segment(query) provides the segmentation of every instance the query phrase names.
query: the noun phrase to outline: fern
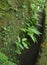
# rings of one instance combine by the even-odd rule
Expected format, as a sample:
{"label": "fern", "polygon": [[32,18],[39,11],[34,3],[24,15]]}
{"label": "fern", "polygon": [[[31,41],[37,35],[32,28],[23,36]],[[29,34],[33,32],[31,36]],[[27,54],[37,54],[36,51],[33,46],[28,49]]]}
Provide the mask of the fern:
{"label": "fern", "polygon": [[17,65],[17,64],[10,61],[9,60],[9,59],[4,53],[0,52],[0,65]]}
{"label": "fern", "polygon": [[[15,50],[12,50],[12,53],[14,51],[15,52],[16,56],[18,55],[21,54],[22,50],[24,50],[24,49],[29,49],[29,44],[28,41],[25,35],[25,32],[27,35],[30,36],[33,41],[35,43],[37,40],[36,38],[35,35],[38,35],[39,36],[41,33],[37,30],[36,25],[38,23],[38,17],[39,15],[37,14],[40,12],[44,9],[44,5],[43,5],[45,1],[45,0],[36,0],[36,3],[32,3],[30,2],[30,7],[29,7],[30,9],[29,9],[30,10],[30,17],[28,18],[24,14],[23,17],[25,16],[25,19],[27,19],[25,20],[25,27],[24,28],[20,28],[20,31],[22,31],[23,32],[23,35],[22,35],[22,40],[20,36],[17,36],[17,38],[16,41],[13,41],[14,44],[15,44]],[[10,27],[7,28],[4,26],[1,27],[1,31],[2,31],[1,34],[3,40],[3,43],[5,43],[6,44],[6,42],[9,43],[8,41],[10,41],[9,39],[7,40],[8,37],[7,36],[8,36],[8,32],[10,32],[11,35],[11,30],[12,30],[12,35],[13,33],[15,34],[12,28],[14,27],[11,25]],[[9,60],[9,58],[4,53],[0,52],[0,65],[19,65],[17,64],[17,57],[15,57],[16,59],[15,63],[14,63]],[[14,12],[14,11],[17,12],[18,11],[18,8],[13,8],[11,4],[11,1],[7,1],[7,0],[5,0],[5,2],[7,2],[7,7],[6,4],[3,3],[4,6],[3,6],[2,7],[0,6],[0,9],[2,9],[3,11],[5,11],[5,12],[8,11],[9,8],[9,11],[10,11],[10,8]],[[26,4],[24,2],[22,6],[22,8],[26,9],[28,6],[26,6]],[[3,13],[0,13],[0,18],[2,18],[3,16],[6,16],[6,14]],[[11,7],[8,8],[8,3]],[[16,13],[16,16],[18,16],[18,14]],[[5,47],[6,45],[3,44]],[[9,44],[7,44],[7,47]],[[1,1],[4,2],[3,0]],[[35,1],[35,0],[32,0]],[[21,10],[23,10],[21,9]],[[10,29],[11,28],[11,30]],[[10,36],[12,36],[10,35]],[[10,43],[12,43],[10,42]],[[21,5],[20,5],[21,6]],[[8,9],[7,9],[8,8]],[[19,8],[20,9],[20,8]],[[19,11],[20,12],[20,11]],[[9,28],[9,29],[8,28]],[[20,34],[19,34],[20,35]],[[12,40],[11,40],[12,41]],[[12,44],[11,44],[12,45]],[[6,48],[5,48],[6,49]],[[10,51],[10,50],[9,50]]]}
{"label": "fern", "polygon": [[27,39],[25,38],[20,39],[20,37],[18,35],[16,42],[15,41],[16,47],[16,51],[14,51],[18,54],[21,54],[21,51],[25,49],[23,48],[29,49]]}

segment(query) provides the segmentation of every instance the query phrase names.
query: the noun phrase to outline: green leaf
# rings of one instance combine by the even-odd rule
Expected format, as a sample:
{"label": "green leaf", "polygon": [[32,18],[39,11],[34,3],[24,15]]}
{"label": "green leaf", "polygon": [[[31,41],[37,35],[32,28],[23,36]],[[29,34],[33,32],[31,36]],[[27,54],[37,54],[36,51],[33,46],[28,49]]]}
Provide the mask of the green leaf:
{"label": "green leaf", "polygon": [[26,28],[21,28],[20,30],[24,32],[28,31],[27,30]]}
{"label": "green leaf", "polygon": [[35,27],[32,27],[28,28],[27,32],[31,34],[37,34],[37,35],[41,34]]}
{"label": "green leaf", "polygon": [[0,13],[0,18],[1,18],[6,15],[4,13]]}
{"label": "green leaf", "polygon": [[6,61],[4,62],[8,61],[8,57],[3,53],[0,52],[0,58],[3,62]]}
{"label": "green leaf", "polygon": [[30,29],[32,30],[32,32],[38,35],[41,34],[36,28],[32,29],[34,28]]}
{"label": "green leaf", "polygon": [[22,41],[26,41],[27,39],[28,38],[23,38]]}
{"label": "green leaf", "polygon": [[22,43],[25,48],[29,49],[28,44],[26,42],[22,42]]}
{"label": "green leaf", "polygon": [[17,39],[20,44],[20,37],[18,35]]}
{"label": "green leaf", "polygon": [[26,5],[24,4],[23,3],[22,8],[25,8],[26,10]]}
{"label": "green leaf", "polygon": [[22,54],[21,53],[20,49],[16,49],[16,51],[14,51],[18,54]]}
{"label": "green leaf", "polygon": [[24,46],[23,48],[22,44],[19,44],[19,47],[24,50]]}
{"label": "green leaf", "polygon": [[28,34],[31,38],[33,41],[34,42],[36,42],[37,41],[34,35],[33,34],[29,34],[28,32]]}

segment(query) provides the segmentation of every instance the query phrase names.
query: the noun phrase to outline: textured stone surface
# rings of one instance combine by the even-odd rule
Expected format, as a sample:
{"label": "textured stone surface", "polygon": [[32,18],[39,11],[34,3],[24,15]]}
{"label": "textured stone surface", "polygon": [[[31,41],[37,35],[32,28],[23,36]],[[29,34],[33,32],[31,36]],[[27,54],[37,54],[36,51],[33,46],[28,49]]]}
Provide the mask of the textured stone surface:
{"label": "textured stone surface", "polygon": [[47,65],[47,3],[46,1],[46,6],[45,10],[46,14],[45,25],[44,31],[45,35],[45,37],[41,46],[42,48],[41,47],[42,52],[40,52],[38,61],[36,65]]}

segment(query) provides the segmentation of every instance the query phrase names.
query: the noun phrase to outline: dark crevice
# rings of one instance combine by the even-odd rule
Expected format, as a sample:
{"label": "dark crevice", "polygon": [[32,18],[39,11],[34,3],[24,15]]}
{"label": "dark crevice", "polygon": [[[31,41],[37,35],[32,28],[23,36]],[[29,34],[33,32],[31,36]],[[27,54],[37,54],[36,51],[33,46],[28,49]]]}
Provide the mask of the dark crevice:
{"label": "dark crevice", "polygon": [[[39,25],[37,25],[37,28],[42,34],[39,36],[36,35],[36,37],[38,41],[37,43],[33,43],[33,42],[29,36],[26,36],[28,40],[28,41],[31,45],[29,49],[29,50],[24,51],[20,56],[20,65],[35,65],[36,62],[38,57],[39,53],[40,46],[43,40],[43,34],[44,26],[45,16],[45,12],[44,11],[38,14],[40,15],[39,18],[39,24],[38,22]],[[42,26],[39,26],[40,24]]]}

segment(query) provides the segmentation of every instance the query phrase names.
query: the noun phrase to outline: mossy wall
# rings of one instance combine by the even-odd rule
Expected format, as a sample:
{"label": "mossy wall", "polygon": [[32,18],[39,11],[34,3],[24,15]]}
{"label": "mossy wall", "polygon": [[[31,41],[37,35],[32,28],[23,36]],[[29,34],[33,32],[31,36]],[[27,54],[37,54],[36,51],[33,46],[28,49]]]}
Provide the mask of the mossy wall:
{"label": "mossy wall", "polygon": [[39,52],[39,57],[37,61],[37,64],[35,65],[47,65],[47,0],[45,6],[46,6],[45,11],[46,16],[45,18],[45,22],[44,26],[45,24],[44,31],[45,34],[43,35],[44,37],[43,41],[40,47],[41,48],[41,52]]}
{"label": "mossy wall", "polygon": [[[15,57],[17,57],[15,56],[15,48],[14,47],[15,45],[12,44],[15,43],[15,41],[20,32],[20,28],[24,26],[25,27],[26,18],[29,18],[32,12],[30,11],[30,4],[34,2],[32,2],[33,1],[35,2],[35,0],[0,0],[0,50],[3,52],[9,57],[10,60],[16,62],[16,58]],[[36,44],[34,45],[34,47],[33,47],[33,45],[32,46],[33,48],[29,49],[29,52],[27,51],[28,54],[27,55],[26,59],[22,61],[25,61],[27,58],[29,58],[29,61],[28,62],[32,62],[34,64],[34,62],[32,62],[34,59],[33,59],[37,53],[36,51],[38,49],[38,46],[36,46]],[[2,37],[2,34],[4,31],[2,32],[2,29],[1,28],[3,26],[5,30],[5,32],[7,32],[7,33],[5,33],[8,36],[5,38]],[[34,47],[35,47],[35,50],[34,50]],[[31,50],[33,50],[33,52]],[[32,57],[32,55],[34,56]],[[31,59],[31,57],[33,58]],[[26,56],[26,54],[25,55]],[[28,63],[27,63],[29,65]],[[4,35],[3,36],[4,36]],[[7,39],[6,39],[7,38]],[[4,43],[3,42],[4,42]],[[5,43],[5,44],[4,44]],[[31,53],[32,52],[32,53]],[[36,53],[35,52],[36,52]],[[35,53],[35,54],[34,54]],[[34,54],[34,55],[33,54]],[[30,57],[29,57],[30,56]],[[31,63],[30,64],[31,64]]]}
{"label": "mossy wall", "polygon": [[[32,13],[30,12],[29,7],[31,2],[32,3],[32,1],[31,0],[0,0],[0,50],[5,53],[12,60],[14,59],[15,60],[15,51],[12,51],[15,50],[14,46],[13,46],[13,43],[15,43],[16,39],[20,32],[20,29],[21,27],[25,26],[25,22],[27,21],[25,19],[28,18],[30,15]],[[5,36],[4,36],[4,31],[1,29],[2,26],[5,29]],[[2,34],[3,34],[3,35]],[[3,37],[2,36],[3,36]],[[14,62],[15,62],[15,61]]]}
{"label": "mossy wall", "polygon": [[[25,9],[26,8],[22,8],[23,4],[25,4],[27,6],[28,1],[24,1],[20,0],[21,1],[17,0],[7,0],[3,1],[5,0],[0,0],[0,27],[3,26],[7,26],[5,27],[10,26],[12,26],[14,29],[13,28],[14,32],[15,36],[16,34],[15,38],[16,37],[19,30],[19,27],[23,26],[23,25],[25,21],[25,17],[23,16],[28,16],[28,12],[27,8]],[[14,38],[14,35],[13,36]],[[12,37],[11,36],[11,38],[12,38]]]}

